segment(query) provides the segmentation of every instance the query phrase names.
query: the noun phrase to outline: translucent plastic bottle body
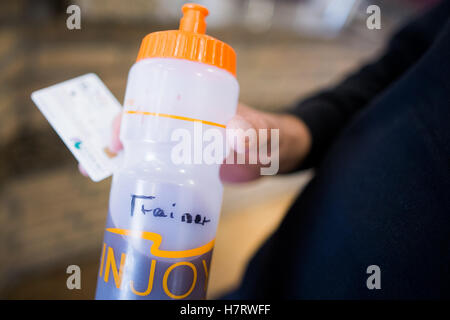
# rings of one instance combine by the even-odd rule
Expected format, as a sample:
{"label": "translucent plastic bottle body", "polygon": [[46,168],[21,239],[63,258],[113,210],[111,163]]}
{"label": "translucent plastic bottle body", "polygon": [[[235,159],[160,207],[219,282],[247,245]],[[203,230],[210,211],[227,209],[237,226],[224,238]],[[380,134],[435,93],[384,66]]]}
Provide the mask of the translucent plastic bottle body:
{"label": "translucent plastic bottle body", "polygon": [[121,131],[121,139],[124,145],[125,159],[123,167],[113,175],[108,215],[98,277],[96,299],[201,299],[205,297],[213,246],[220,213],[223,188],[219,178],[219,164],[192,163],[176,164],[172,161],[172,151],[177,142],[172,140],[172,132],[177,129],[184,129],[195,139],[194,125],[203,121],[202,130],[210,128],[218,129],[225,137],[224,126],[234,115],[237,103],[239,87],[235,78],[227,71],[201,63],[169,58],[152,58],[139,61],[130,70],[125,100]]}

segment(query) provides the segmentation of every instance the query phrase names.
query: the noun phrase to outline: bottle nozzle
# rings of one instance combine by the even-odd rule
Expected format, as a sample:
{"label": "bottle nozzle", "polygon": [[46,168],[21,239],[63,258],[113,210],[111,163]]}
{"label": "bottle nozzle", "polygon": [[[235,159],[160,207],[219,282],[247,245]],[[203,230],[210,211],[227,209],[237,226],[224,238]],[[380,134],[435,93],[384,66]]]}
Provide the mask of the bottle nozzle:
{"label": "bottle nozzle", "polygon": [[191,3],[187,3],[182,8],[183,16],[180,21],[179,31],[186,31],[198,33],[203,34],[206,32],[206,23],[205,18],[209,13],[207,8],[203,6],[197,4]]}

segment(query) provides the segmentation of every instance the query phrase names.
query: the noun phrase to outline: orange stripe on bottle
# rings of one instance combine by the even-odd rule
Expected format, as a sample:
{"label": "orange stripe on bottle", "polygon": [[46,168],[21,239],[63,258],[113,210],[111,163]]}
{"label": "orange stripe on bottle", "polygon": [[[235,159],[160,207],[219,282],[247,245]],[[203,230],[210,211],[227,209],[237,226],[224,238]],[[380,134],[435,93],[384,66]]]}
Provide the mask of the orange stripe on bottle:
{"label": "orange stripe on bottle", "polygon": [[175,251],[159,250],[162,240],[162,236],[156,233],[144,231],[135,231],[126,229],[112,228],[107,228],[106,231],[117,234],[125,236],[132,236],[137,237],[143,239],[152,241],[153,243],[150,248],[151,254],[157,257],[168,258],[184,258],[196,256],[201,255],[208,252],[213,249],[215,240],[213,240],[203,246],[191,249],[179,251]]}
{"label": "orange stripe on bottle", "polygon": [[123,112],[130,114],[147,115],[162,117],[175,119],[180,120],[196,122],[200,122],[204,124],[209,125],[216,126],[222,128],[226,128],[226,125],[221,124],[209,121],[192,118],[174,115],[161,113],[151,112],[132,110],[127,110]]}

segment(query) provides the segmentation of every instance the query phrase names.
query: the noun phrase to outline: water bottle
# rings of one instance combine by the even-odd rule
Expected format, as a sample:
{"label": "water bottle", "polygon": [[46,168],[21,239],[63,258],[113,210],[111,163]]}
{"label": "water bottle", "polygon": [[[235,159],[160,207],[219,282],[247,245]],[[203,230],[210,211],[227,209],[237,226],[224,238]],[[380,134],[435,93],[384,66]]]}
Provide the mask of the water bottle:
{"label": "water bottle", "polygon": [[[196,157],[198,146],[202,147],[202,140],[194,139],[199,130],[213,129],[225,136],[225,125],[235,114],[238,98],[239,86],[235,76],[236,66],[235,52],[229,45],[205,34],[208,11],[205,7],[195,4],[187,4],[182,7],[183,16],[178,30],[174,30],[150,33],[143,39],[136,62],[130,69],[125,97],[121,127],[120,138],[124,146],[124,164],[113,176],[108,215],[102,248],[95,299],[205,299],[216,230],[219,220],[223,189],[219,176],[220,163],[207,164]],[[192,161],[176,162],[173,158],[174,151],[181,140],[174,139],[175,133],[187,135],[197,147],[193,152]]]}

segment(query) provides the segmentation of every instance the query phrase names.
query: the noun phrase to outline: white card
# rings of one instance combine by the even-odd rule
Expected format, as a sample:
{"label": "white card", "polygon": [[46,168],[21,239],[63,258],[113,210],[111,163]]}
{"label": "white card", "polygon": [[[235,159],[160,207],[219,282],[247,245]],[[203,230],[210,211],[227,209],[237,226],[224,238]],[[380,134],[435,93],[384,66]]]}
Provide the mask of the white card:
{"label": "white card", "polygon": [[122,159],[121,153],[117,154],[111,153],[108,148],[111,137],[112,121],[121,110],[121,105],[96,74],[91,73],[33,92],[31,98],[66,145],[86,171],[91,179],[97,182],[108,177],[120,166]]}

